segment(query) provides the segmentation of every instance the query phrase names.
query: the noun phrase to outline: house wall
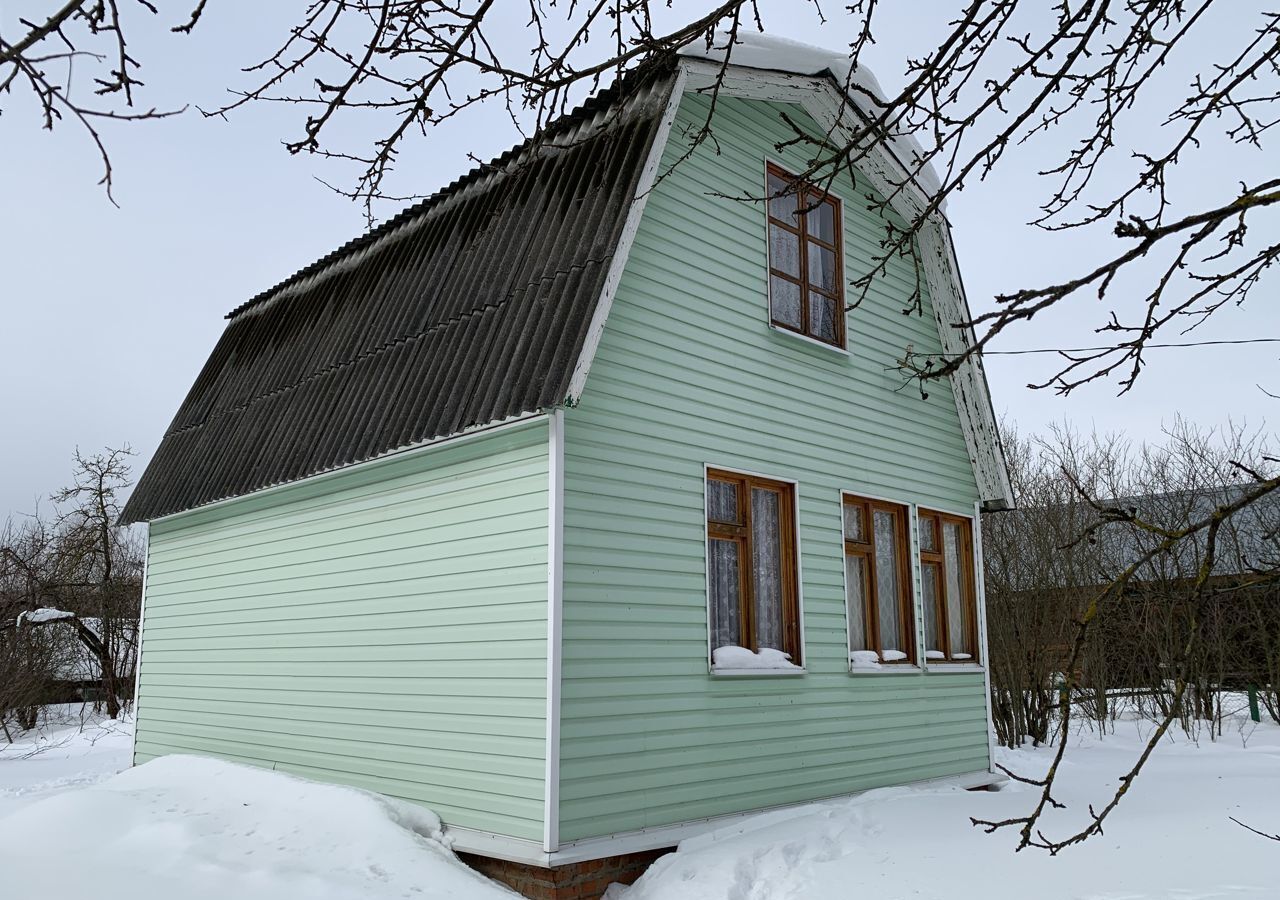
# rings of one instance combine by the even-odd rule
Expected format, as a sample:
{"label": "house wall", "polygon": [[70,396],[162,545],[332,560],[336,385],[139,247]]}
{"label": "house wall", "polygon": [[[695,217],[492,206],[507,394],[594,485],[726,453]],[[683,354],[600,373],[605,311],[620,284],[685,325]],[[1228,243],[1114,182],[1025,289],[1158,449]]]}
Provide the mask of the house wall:
{"label": "house wall", "polygon": [[548,432],[545,418],[528,425],[453,442],[218,506],[157,521],[151,528],[135,761],[170,753],[207,754],[364,788],[431,806],[450,824],[540,841],[543,833],[548,535]]}
{"label": "house wall", "polygon": [[[911,284],[910,268],[900,262],[847,320],[850,352],[844,354],[768,327],[766,223],[761,205],[725,198],[762,195],[766,156],[795,171],[805,167],[801,150],[774,148],[789,132],[772,104],[720,96],[715,136],[653,189],[579,406],[565,414],[564,630],[559,838],[568,841],[818,798],[891,784],[988,770],[989,758],[983,675],[978,671],[851,675],[848,670],[839,495],[841,489],[971,514],[978,494],[952,395],[946,383],[929,384],[927,400],[893,368],[907,344],[924,353],[941,350],[932,315],[902,315]],[[708,672],[703,464],[797,480],[805,676],[718,678]],[[871,260],[885,227],[844,179],[834,189],[844,199],[846,276],[853,277]],[[663,167],[686,149],[682,135],[707,117],[706,98],[687,95],[679,110]],[[793,119],[813,124],[797,107],[786,109]]]}

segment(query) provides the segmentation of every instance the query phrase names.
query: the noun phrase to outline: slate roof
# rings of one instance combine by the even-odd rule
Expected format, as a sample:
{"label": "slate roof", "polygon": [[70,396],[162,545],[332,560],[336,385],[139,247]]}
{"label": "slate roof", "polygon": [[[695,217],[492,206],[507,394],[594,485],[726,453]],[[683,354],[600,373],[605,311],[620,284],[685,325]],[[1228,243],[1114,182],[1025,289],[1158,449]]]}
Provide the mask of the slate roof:
{"label": "slate roof", "polygon": [[225,331],[175,417],[123,511],[122,523],[145,521],[373,458],[393,450],[563,402],[641,174],[674,81],[674,68],[634,73],[525,142],[231,311]]}

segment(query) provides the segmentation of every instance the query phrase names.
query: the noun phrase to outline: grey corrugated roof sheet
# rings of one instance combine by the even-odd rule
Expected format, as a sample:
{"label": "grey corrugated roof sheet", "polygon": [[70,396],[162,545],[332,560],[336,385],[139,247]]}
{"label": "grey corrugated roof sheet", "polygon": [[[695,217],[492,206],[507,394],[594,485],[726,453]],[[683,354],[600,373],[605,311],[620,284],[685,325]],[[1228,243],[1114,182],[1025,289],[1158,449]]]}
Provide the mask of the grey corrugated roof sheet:
{"label": "grey corrugated roof sheet", "polygon": [[671,69],[633,75],[548,127],[538,138],[520,145],[235,309],[221,338],[168,429],[123,512],[122,522],[146,521],[373,458],[392,450],[562,403],[674,79]]}

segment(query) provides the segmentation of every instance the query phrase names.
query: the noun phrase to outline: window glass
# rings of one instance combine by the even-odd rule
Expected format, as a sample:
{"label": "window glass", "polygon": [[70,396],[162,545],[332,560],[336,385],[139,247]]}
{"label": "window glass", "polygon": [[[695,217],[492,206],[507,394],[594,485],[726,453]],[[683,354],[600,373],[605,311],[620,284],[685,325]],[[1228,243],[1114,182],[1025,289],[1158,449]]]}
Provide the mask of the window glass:
{"label": "window glass", "polygon": [[856,555],[846,555],[846,595],[850,646],[851,650],[865,650],[869,648],[869,639],[866,626],[867,582],[866,558]]}
{"label": "window glass", "polygon": [[741,629],[740,608],[740,548],[737,541],[714,539],[709,540],[709,581],[713,645],[717,647],[738,644]]}
{"label": "window glass", "polygon": [[796,214],[798,207],[798,194],[794,191],[787,192],[788,183],[778,176],[771,173],[768,177],[769,209],[769,215],[792,227],[797,227]]}
{"label": "window glass", "polygon": [[761,647],[781,649],[783,644],[783,609],[781,560],[779,495],[775,491],[759,488],[752,488],[752,544],[757,643]]}
{"label": "window glass", "polygon": [[[806,215],[806,227],[809,234],[829,244],[835,244],[835,206],[833,201],[817,201],[817,205],[809,210]],[[816,199],[812,194],[807,199],[808,204],[814,203]]]}
{"label": "window glass", "polygon": [[800,238],[796,235],[783,229],[775,227],[770,229],[770,260],[772,268],[778,272],[798,279],[801,275],[800,260]]}
{"label": "window glass", "polygon": [[965,596],[966,592],[962,582],[961,545],[961,537],[959,525],[950,521],[943,524],[944,551],[946,575],[946,593],[950,602],[947,605],[947,618],[950,643],[951,659],[972,659],[972,649],[969,639],[969,632],[965,618],[966,609]]}
{"label": "window glass", "polygon": [[811,293],[809,311],[812,336],[827,342],[834,342],[837,336],[836,323],[837,312],[835,302],[831,298],[815,293]]}
{"label": "window glass", "polygon": [[712,521],[724,523],[735,523],[739,521],[737,505],[737,484],[716,480],[708,480],[708,516]]}
{"label": "window glass", "polygon": [[921,578],[926,654],[926,659],[940,659],[945,658],[939,638],[938,606],[940,599],[940,579],[937,564],[926,563],[921,566]]}
{"label": "window glass", "polygon": [[799,285],[776,276],[771,276],[771,299],[772,319],[776,323],[797,329],[801,327],[803,320]]}

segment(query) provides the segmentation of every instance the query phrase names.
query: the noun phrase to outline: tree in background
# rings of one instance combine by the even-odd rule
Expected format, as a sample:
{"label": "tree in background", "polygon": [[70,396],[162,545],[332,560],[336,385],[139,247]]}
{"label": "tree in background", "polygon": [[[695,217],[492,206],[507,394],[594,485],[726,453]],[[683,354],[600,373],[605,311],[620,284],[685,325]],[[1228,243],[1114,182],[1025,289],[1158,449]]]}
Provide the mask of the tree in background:
{"label": "tree in background", "polygon": [[144,550],[138,537],[115,524],[119,514],[119,497],[129,485],[128,450],[107,450],[89,456],[76,451],[73,483],[54,494],[55,515],[36,514],[16,523],[8,522],[0,533],[0,675],[0,722],[12,715],[21,727],[32,727],[35,708],[45,701],[51,684],[88,653],[100,684],[97,693],[109,718],[117,718],[132,692],[132,673],[136,664]]}

